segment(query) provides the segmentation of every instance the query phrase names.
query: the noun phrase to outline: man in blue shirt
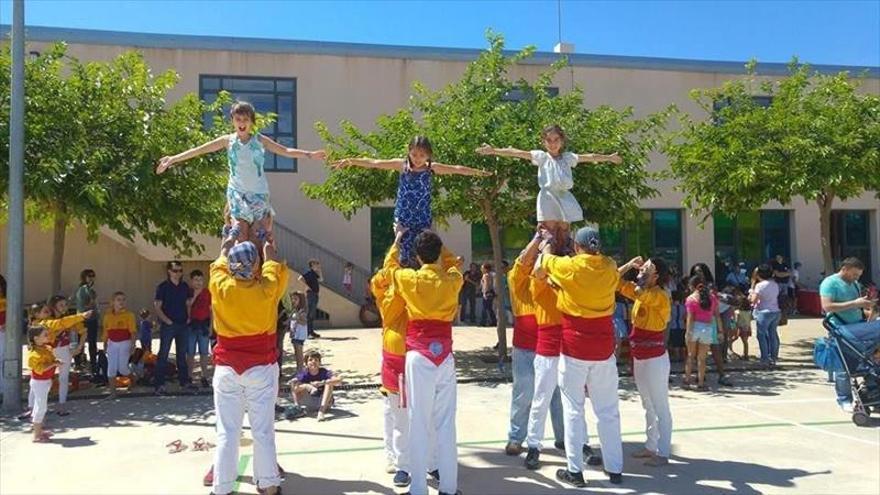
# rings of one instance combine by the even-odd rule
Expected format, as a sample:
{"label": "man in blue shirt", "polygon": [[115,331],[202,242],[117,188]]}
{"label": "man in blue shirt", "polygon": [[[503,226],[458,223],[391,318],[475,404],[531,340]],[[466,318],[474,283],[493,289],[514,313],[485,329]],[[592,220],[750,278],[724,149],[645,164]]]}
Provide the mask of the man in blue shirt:
{"label": "man in blue shirt", "polygon": [[170,351],[172,339],[175,343],[177,372],[181,388],[189,385],[189,377],[186,360],[188,341],[188,314],[187,301],[189,297],[189,287],[186,282],[182,281],[183,270],[180,261],[169,261],[166,266],[168,278],[157,286],[154,301],[154,309],[160,323],[160,345],[156,370],[155,388],[157,394],[162,394],[165,390],[164,386],[167,370],[167,362]]}
{"label": "man in blue shirt", "polygon": [[[858,281],[864,270],[864,264],[856,258],[850,257],[843,260],[837,273],[827,277],[821,283],[819,292],[823,311],[836,317],[838,321],[846,331],[856,339],[871,341],[880,339],[880,320],[876,319],[876,313],[874,309],[878,301],[861,295],[861,287]],[[845,411],[852,412],[852,392],[846,374],[842,372],[835,372],[834,376],[838,402]],[[863,311],[868,312],[867,318]]]}

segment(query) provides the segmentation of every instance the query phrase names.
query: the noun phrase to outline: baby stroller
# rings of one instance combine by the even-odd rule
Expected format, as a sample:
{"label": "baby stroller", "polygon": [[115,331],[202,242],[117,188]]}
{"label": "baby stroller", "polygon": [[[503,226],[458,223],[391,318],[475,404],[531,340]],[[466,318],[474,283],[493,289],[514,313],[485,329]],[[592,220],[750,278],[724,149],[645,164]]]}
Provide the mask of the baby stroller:
{"label": "baby stroller", "polygon": [[868,339],[860,338],[847,330],[835,316],[829,314],[822,322],[829,335],[827,339],[819,339],[814,350],[814,357],[817,365],[829,372],[845,372],[850,385],[853,399],[852,421],[859,426],[866,426],[869,422],[870,413],[880,414],[880,364],[876,359],[876,354],[880,348],[880,334],[873,335]]}

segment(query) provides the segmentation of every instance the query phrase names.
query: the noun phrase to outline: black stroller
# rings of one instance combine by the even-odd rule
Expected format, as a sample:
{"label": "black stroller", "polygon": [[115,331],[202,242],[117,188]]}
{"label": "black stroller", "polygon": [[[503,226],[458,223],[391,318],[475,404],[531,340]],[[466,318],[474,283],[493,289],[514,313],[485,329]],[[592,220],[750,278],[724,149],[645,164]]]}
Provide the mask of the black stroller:
{"label": "black stroller", "polygon": [[852,421],[859,426],[866,426],[869,422],[870,413],[880,414],[880,364],[876,360],[875,354],[880,346],[880,332],[867,339],[853,334],[832,314],[824,318],[823,325],[829,333],[829,339],[825,343],[823,368],[827,371],[842,371],[846,373],[851,388],[853,399]]}

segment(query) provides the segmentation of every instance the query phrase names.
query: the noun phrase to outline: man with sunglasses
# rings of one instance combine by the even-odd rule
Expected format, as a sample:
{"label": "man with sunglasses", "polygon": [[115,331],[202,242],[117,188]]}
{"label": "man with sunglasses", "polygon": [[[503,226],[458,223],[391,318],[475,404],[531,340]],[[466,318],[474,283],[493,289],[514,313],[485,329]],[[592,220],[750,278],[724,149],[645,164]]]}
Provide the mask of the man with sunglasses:
{"label": "man with sunglasses", "polygon": [[172,339],[175,343],[177,374],[181,388],[189,385],[189,377],[186,360],[188,342],[187,311],[187,300],[189,296],[189,286],[182,280],[183,270],[180,261],[169,261],[166,266],[167,274],[167,279],[157,286],[154,301],[154,308],[160,324],[160,345],[156,370],[155,386],[156,394],[161,396],[165,391],[165,382],[167,371],[167,362],[170,351]]}

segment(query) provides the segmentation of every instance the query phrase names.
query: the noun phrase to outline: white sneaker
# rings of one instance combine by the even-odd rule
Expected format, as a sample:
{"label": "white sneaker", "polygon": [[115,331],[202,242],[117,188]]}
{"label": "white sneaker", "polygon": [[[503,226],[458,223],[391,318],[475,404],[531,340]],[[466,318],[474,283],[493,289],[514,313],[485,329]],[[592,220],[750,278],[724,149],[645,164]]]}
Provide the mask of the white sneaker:
{"label": "white sneaker", "polygon": [[393,462],[389,460],[385,470],[387,474],[396,474],[397,470],[396,466]]}
{"label": "white sneaker", "polygon": [[324,412],[323,411],[319,411],[317,415],[317,420],[318,422],[322,422],[326,420],[326,417]]}
{"label": "white sneaker", "polygon": [[851,413],[854,411],[854,407],[852,403],[853,402],[844,402],[839,405],[844,412]]}

